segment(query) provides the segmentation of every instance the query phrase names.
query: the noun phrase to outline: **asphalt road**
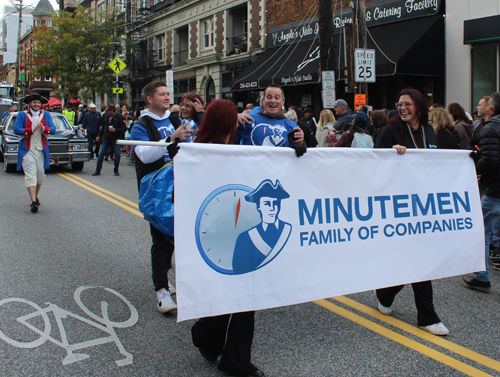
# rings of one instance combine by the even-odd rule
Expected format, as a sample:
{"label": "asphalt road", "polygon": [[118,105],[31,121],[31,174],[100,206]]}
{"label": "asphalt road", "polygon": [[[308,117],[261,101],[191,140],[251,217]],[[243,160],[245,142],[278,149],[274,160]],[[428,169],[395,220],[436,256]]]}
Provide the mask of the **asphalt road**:
{"label": "asphalt road", "polygon": [[[112,162],[105,162],[101,176],[92,177],[95,160],[87,164],[82,172],[74,173],[67,167],[56,167],[49,171],[40,196],[42,206],[38,214],[29,212],[29,201],[21,173],[9,174],[0,171],[0,376],[225,376],[202,357],[191,343],[190,329],[194,321],[177,323],[175,314],[162,315],[155,309],[155,294],[150,277],[149,228],[133,205],[138,201],[134,168],[122,164],[119,178],[112,174]],[[411,289],[408,285],[396,298],[393,315],[389,318],[378,313],[372,291],[288,307],[257,312],[252,361],[269,376],[283,377],[322,376],[500,376],[500,358],[498,325],[500,314],[500,272],[492,271],[492,292],[488,294],[465,289],[459,276],[434,282],[436,310],[451,333],[446,339],[430,335],[416,328],[416,312]]]}

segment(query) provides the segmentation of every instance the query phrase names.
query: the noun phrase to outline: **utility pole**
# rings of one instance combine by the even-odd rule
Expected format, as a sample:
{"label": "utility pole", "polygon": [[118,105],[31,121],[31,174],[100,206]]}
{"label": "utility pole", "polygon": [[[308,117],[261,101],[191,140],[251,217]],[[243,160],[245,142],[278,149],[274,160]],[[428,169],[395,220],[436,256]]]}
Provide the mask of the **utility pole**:
{"label": "utility pole", "polygon": [[[20,60],[19,58],[20,50],[22,26],[22,14],[23,6],[22,8],[23,0],[19,0],[19,4],[14,6],[18,10],[19,14],[18,33],[17,49],[16,56],[15,82],[15,90],[17,91],[19,87],[19,78]],[[19,103],[19,108],[17,109],[21,110],[22,106],[22,104],[20,100]],[[17,92],[16,95],[17,97]]]}
{"label": "utility pole", "polygon": [[334,70],[335,68],[334,39],[333,19],[332,2],[331,0],[318,0],[318,18],[319,30],[320,52],[320,65],[321,71]]}
{"label": "utility pole", "polygon": [[[359,48],[363,49],[367,49],[367,39],[366,16],[366,7],[365,0],[359,0],[359,4],[358,19],[359,19],[358,28]],[[368,105],[368,83],[364,82],[365,83],[360,83],[361,94],[366,94],[366,102]]]}
{"label": "utility pole", "polygon": [[357,44],[357,30],[356,9],[354,1],[351,1],[349,5],[352,11],[352,23],[344,26],[346,33],[346,49],[345,53],[347,58],[347,67],[346,65],[348,79],[347,84],[347,93],[354,93],[355,89],[354,62],[354,55]]}

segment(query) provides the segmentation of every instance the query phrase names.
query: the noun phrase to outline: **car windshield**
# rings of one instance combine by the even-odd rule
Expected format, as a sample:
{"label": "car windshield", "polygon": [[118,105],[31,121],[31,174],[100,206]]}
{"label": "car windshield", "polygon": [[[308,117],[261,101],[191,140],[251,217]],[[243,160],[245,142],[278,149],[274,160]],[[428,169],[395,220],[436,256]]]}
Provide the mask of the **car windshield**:
{"label": "car windshield", "polygon": [[[70,125],[68,121],[64,116],[64,115],[57,113],[51,113],[51,115],[57,132],[58,131],[73,130],[72,126]],[[6,128],[7,131],[14,132],[15,124],[15,122],[17,115],[13,115],[7,127]]]}

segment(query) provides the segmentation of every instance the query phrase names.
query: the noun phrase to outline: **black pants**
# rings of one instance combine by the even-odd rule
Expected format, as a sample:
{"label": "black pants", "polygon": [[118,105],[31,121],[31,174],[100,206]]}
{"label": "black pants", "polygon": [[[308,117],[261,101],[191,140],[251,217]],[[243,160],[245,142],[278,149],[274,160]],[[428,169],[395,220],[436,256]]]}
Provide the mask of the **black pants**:
{"label": "black pants", "polygon": [[152,277],[156,292],[162,288],[168,289],[168,271],[172,266],[171,261],[174,250],[173,237],[171,241],[167,236],[150,224],[150,230],[152,239],[151,254]]}
{"label": "black pants", "polygon": [[[95,140],[97,136],[97,134],[93,134],[87,133],[87,136],[89,144],[89,151],[94,155],[97,157],[98,157],[100,149],[100,142],[98,142]],[[95,151],[94,148],[94,143],[95,145]]]}
{"label": "black pants", "polygon": [[[433,302],[433,294],[431,281],[422,281],[424,282],[413,283],[411,284],[414,292],[415,303],[417,308],[417,322],[419,326],[426,326],[440,322],[441,322],[434,309]],[[378,299],[383,306],[390,307],[392,304],[396,295],[401,291],[404,285],[375,290],[378,298]]]}
{"label": "black pants", "polygon": [[237,313],[199,319],[191,330],[192,334],[193,344],[204,351],[207,355],[215,358],[222,355],[218,367],[219,370],[234,375],[246,375],[254,372],[258,369],[251,362],[251,349],[254,331],[254,321],[255,311]]}

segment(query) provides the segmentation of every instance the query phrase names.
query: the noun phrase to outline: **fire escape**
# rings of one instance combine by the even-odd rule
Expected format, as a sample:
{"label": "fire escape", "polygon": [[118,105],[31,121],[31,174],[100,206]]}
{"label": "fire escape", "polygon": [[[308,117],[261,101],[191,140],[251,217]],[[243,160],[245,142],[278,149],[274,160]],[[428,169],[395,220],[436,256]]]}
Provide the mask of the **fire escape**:
{"label": "fire escape", "polygon": [[[131,43],[131,56],[129,68],[129,82],[134,83],[139,86],[143,86],[147,82],[154,78],[155,74],[162,73],[171,68],[171,65],[157,66],[158,57],[153,45],[151,36],[149,42],[146,28],[153,18],[170,6],[182,0],[165,0],[161,1],[155,0],[139,0],[127,2],[127,17],[128,19],[126,31]],[[132,5],[137,5],[135,9]]]}

